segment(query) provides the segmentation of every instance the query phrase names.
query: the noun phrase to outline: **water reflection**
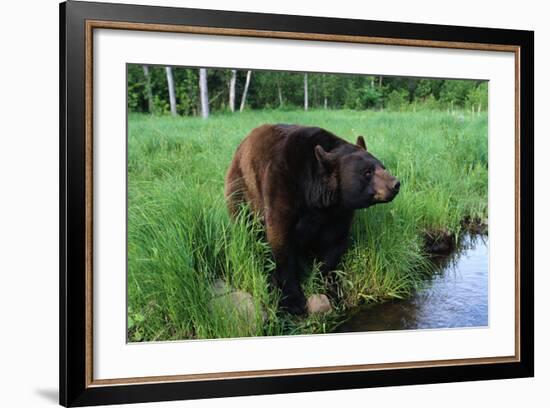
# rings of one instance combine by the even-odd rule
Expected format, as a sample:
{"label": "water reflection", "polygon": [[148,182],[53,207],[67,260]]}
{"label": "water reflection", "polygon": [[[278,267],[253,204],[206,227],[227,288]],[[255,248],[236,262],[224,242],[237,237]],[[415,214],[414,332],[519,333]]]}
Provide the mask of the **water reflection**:
{"label": "water reflection", "polygon": [[360,309],[347,321],[339,327],[338,332],[347,332],[393,330],[439,328],[478,327],[488,325],[488,257],[487,238],[480,235],[471,236],[466,234],[461,240],[458,251],[450,257],[435,259],[438,265],[438,270],[426,281],[426,285],[409,299],[368,306]]}

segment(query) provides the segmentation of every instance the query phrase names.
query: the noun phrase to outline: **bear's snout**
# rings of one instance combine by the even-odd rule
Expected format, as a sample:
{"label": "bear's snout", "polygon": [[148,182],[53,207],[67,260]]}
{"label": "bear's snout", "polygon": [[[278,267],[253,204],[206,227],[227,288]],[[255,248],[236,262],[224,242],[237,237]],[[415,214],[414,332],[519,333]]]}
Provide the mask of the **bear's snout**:
{"label": "bear's snout", "polygon": [[376,169],[372,182],[375,192],[373,204],[380,203],[386,203],[392,201],[399,192],[401,186],[401,182],[397,178],[392,175],[385,169],[380,166]]}

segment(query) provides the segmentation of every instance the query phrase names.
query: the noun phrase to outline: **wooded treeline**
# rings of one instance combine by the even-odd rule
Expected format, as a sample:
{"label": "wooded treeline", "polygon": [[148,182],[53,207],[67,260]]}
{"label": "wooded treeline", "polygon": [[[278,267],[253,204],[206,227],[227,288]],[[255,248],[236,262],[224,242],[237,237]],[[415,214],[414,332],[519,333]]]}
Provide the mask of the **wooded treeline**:
{"label": "wooded treeline", "polygon": [[250,109],[328,109],[422,110],[464,110],[479,112],[487,109],[488,99],[488,85],[487,81],[426,79],[340,74],[302,73],[219,69],[164,67],[128,64],[128,107],[130,112],[146,112],[150,113],[208,117],[211,112],[223,112]]}

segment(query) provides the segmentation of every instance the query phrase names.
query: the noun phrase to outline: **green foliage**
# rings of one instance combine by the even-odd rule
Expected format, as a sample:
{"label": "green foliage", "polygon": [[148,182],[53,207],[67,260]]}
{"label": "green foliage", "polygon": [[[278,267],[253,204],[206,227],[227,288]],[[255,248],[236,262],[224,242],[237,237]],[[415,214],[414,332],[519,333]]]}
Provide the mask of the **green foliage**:
{"label": "green foliage", "polygon": [[440,104],[435,98],[434,94],[429,94],[429,95],[419,102],[415,101],[412,104],[413,110],[434,111],[439,110],[441,105]]}
{"label": "green foliage", "polygon": [[[345,316],[348,310],[363,302],[376,302],[406,297],[417,287],[429,269],[422,248],[423,236],[426,231],[448,230],[458,233],[463,217],[486,218],[487,211],[487,115],[462,112],[458,115],[430,111],[404,112],[335,110],[319,111],[261,110],[213,115],[206,121],[199,118],[130,114],[128,124],[128,333],[129,341],[146,341],[321,333],[330,332]],[[264,123],[297,123],[324,127],[353,142],[358,134],[366,135],[368,147],[402,183],[401,192],[393,202],[359,211],[353,224],[352,243],[337,272],[338,289],[342,298],[330,314],[303,318],[292,317],[277,311],[278,292],[269,289],[269,275],[274,266],[259,223],[244,211],[235,223],[229,220],[223,196],[224,176],[236,148],[251,129]],[[216,281],[221,279],[233,288],[251,293],[255,312],[245,318],[225,307],[213,290]],[[303,286],[307,295],[328,292],[317,264],[304,274]]]}
{"label": "green foliage", "polygon": [[190,116],[195,115],[198,113],[199,100],[198,71],[193,69],[175,69],[174,78],[176,90],[177,108],[179,114]]}
{"label": "green foliage", "polygon": [[[397,111],[412,110],[455,110],[466,109],[476,112],[487,111],[488,91],[487,82],[470,80],[449,80],[388,77],[342,74],[308,73],[309,108],[314,108],[365,110],[369,109],[380,110],[384,109]],[[269,109],[298,109],[304,106],[304,73],[268,71],[253,71],[245,108],[254,110]],[[178,114],[185,116],[197,116],[200,111],[198,76],[198,68],[173,67]],[[231,75],[231,69],[208,69],[209,106],[212,113],[229,111],[229,83]],[[128,64],[128,108],[130,112],[149,112],[147,89],[147,81],[141,65]],[[169,113],[168,93],[165,69],[160,66],[149,66],[149,71],[153,104],[151,113],[162,114]],[[247,70],[237,70],[236,93],[236,107],[240,106]]]}
{"label": "green foliage", "polygon": [[372,76],[370,79],[359,76],[348,76],[344,79],[340,78],[334,82],[340,82],[341,86],[345,85],[343,94],[344,100],[343,107],[356,110],[362,110],[372,108],[378,108],[382,107],[383,89],[375,85]]}
{"label": "green foliage", "polygon": [[447,108],[454,109],[464,108],[466,105],[466,101],[468,97],[476,88],[480,90],[476,92],[487,92],[487,87],[481,87],[483,82],[477,84],[476,81],[466,80],[450,80],[444,82],[440,92],[440,100]]}
{"label": "green foliage", "polygon": [[382,92],[379,88],[369,85],[363,86],[363,108],[372,108],[379,107],[381,103]]}
{"label": "green foliage", "polygon": [[477,87],[470,89],[466,97],[465,108],[471,110],[472,112],[476,111],[478,112],[482,111],[486,111],[488,107],[488,82],[484,82]]}
{"label": "green foliage", "polygon": [[414,94],[415,98],[421,101],[422,101],[429,97],[429,96],[433,96],[432,83],[432,81],[424,79],[420,79],[422,80],[419,80],[416,88]]}
{"label": "green foliage", "polygon": [[398,111],[405,110],[408,105],[408,98],[409,94],[407,90],[403,89],[397,90],[397,89],[390,92],[386,99],[386,106],[389,110]]}
{"label": "green foliage", "polygon": [[146,105],[146,90],[145,83],[146,85],[145,77],[142,70],[142,66],[130,64],[127,70],[127,95],[128,99],[127,102],[129,111],[134,112],[143,112]]}

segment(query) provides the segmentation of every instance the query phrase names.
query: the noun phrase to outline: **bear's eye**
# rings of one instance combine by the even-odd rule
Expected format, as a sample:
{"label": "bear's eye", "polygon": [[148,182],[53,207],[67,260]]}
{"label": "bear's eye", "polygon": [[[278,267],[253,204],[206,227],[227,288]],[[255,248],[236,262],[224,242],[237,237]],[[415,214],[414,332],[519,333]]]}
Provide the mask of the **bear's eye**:
{"label": "bear's eye", "polygon": [[373,170],[371,169],[369,169],[365,171],[365,176],[367,177],[371,177],[373,173]]}

